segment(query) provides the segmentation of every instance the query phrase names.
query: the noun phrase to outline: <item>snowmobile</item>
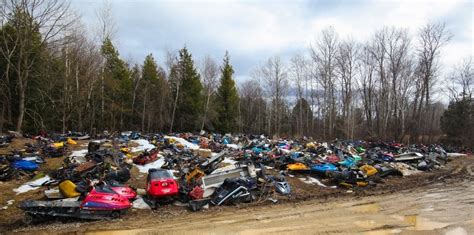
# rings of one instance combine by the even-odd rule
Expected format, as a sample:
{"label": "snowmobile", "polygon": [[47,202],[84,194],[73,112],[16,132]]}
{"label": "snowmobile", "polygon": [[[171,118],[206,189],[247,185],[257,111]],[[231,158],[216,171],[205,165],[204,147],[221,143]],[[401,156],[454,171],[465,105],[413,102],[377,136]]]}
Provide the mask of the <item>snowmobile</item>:
{"label": "snowmobile", "polygon": [[146,190],[147,194],[144,200],[153,208],[157,208],[157,203],[167,203],[173,201],[175,196],[177,196],[179,192],[179,187],[177,181],[173,177],[167,170],[163,169],[155,169],[153,168],[149,170],[147,178],[147,185]]}
{"label": "snowmobile", "polygon": [[158,149],[154,149],[150,151],[146,151],[139,155],[134,158],[133,159],[133,163],[140,165],[143,165],[156,161],[158,157],[158,153],[159,153]]}
{"label": "snowmobile", "polygon": [[167,170],[161,169],[149,169],[149,173],[147,179],[147,194],[153,197],[160,197],[173,196],[177,195],[178,191],[178,183]]}
{"label": "snowmobile", "polygon": [[5,181],[10,179],[17,175],[15,170],[8,164],[0,164],[0,181]]}
{"label": "snowmobile", "polygon": [[314,164],[310,166],[310,170],[311,172],[324,175],[326,172],[331,171],[336,171],[338,168],[334,165],[330,163],[326,163],[322,164]]}
{"label": "snowmobile", "polygon": [[29,171],[33,171],[37,170],[39,166],[38,165],[36,162],[24,160],[16,160],[12,163],[12,167],[18,170]]}
{"label": "snowmobile", "polygon": [[30,224],[42,218],[49,217],[65,217],[85,219],[93,219],[118,218],[126,212],[131,207],[131,203],[128,199],[121,196],[108,187],[97,186],[81,201],[68,199],[51,201],[37,201],[29,200],[22,202],[19,208],[26,212],[23,221],[26,224]]}
{"label": "snowmobile", "polygon": [[228,178],[224,182],[214,193],[210,202],[214,205],[220,206],[221,205],[234,203],[241,202],[249,202],[252,200],[252,196],[250,192],[251,188],[252,188],[249,184],[248,180],[237,178],[238,179],[233,179]]}
{"label": "snowmobile", "polygon": [[137,194],[132,188],[127,185],[114,180],[111,180],[104,182],[104,186],[107,187],[108,187],[121,196],[128,199],[129,200],[133,200],[136,198]]}
{"label": "snowmobile", "polygon": [[291,188],[284,176],[280,175],[278,176],[268,176],[268,178],[272,183],[275,189],[275,191],[283,195],[289,195],[291,192]]}

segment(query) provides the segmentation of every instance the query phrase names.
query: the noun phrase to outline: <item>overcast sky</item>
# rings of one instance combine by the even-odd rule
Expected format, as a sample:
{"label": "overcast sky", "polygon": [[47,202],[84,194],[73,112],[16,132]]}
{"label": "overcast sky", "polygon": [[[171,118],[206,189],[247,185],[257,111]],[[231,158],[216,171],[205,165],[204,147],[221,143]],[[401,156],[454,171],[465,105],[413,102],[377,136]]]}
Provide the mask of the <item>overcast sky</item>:
{"label": "overcast sky", "polygon": [[[113,15],[118,29],[113,41],[117,46],[123,58],[129,61],[141,63],[147,54],[152,53],[161,65],[164,60],[164,51],[169,50],[176,51],[186,45],[198,62],[208,53],[220,64],[225,51],[229,51],[237,79],[242,82],[256,66],[272,56],[277,55],[285,59],[308,48],[324,27],[333,26],[342,38],[351,36],[355,39],[362,41],[371,36],[374,31],[384,26],[392,26],[408,28],[411,34],[415,34],[419,27],[429,22],[445,22],[449,31],[454,35],[449,45],[443,49],[441,62],[445,68],[449,68],[467,56],[473,55],[474,47],[473,17],[474,7],[473,1],[468,0],[460,1],[449,0],[441,1],[418,1],[414,0],[400,1],[368,1],[356,0],[338,1],[334,0],[318,1],[277,0],[259,1],[234,1],[214,0],[200,1],[116,0],[112,2]],[[72,5],[82,16],[82,20],[87,27],[91,28],[97,23],[96,12],[104,4],[100,0],[73,0]]]}

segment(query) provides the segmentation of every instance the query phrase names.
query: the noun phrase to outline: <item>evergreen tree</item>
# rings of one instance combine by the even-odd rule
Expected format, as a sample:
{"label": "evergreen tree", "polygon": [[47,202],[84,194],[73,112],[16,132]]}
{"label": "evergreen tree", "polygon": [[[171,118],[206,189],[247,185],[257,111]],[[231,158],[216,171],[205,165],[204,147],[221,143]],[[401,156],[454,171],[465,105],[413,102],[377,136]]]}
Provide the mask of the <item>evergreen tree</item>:
{"label": "evergreen tree", "polygon": [[218,88],[216,100],[216,107],[218,112],[217,116],[216,125],[218,131],[222,133],[234,132],[237,128],[237,122],[238,112],[239,98],[235,83],[232,77],[234,72],[229,60],[229,56],[227,51],[224,58],[224,63],[221,69],[222,74],[220,80],[220,85]]}
{"label": "evergreen tree", "polygon": [[203,88],[200,80],[200,76],[196,70],[192,56],[188,51],[186,47],[185,47],[179,51],[179,59],[177,65],[175,65],[171,72],[171,85],[173,94],[176,101],[175,105],[176,111],[174,118],[176,121],[177,126],[176,130],[181,131],[195,131],[199,129],[199,122],[203,107],[203,97],[201,93]]}
{"label": "evergreen tree", "polygon": [[104,41],[101,50],[102,54],[105,59],[105,64],[104,75],[105,81],[104,100],[106,104],[107,110],[105,110],[104,116],[105,120],[108,120],[110,128],[113,130],[125,128],[124,121],[130,119],[131,109],[130,110],[131,105],[133,85],[133,81],[130,77],[130,72],[126,63],[120,57],[111,40],[107,37]]}
{"label": "evergreen tree", "polygon": [[447,135],[445,142],[458,146],[463,145],[470,147],[474,147],[474,100],[470,97],[466,97],[457,101],[453,101],[449,104],[448,108],[441,117],[441,128]]}

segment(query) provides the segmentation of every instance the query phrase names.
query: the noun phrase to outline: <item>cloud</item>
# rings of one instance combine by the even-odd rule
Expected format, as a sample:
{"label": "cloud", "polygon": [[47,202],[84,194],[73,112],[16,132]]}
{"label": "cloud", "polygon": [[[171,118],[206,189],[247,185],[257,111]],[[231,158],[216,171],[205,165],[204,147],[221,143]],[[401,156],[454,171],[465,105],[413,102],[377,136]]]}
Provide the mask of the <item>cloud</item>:
{"label": "cloud", "polygon": [[[152,53],[161,61],[167,49],[177,50],[186,44],[197,60],[207,54],[220,61],[225,51],[229,51],[238,77],[247,77],[256,65],[274,55],[280,55],[285,59],[295,53],[306,49],[324,27],[333,26],[342,38],[350,36],[360,41],[367,40],[376,30],[386,26],[409,28],[411,34],[415,35],[419,27],[429,22],[445,21],[449,30],[454,34],[453,39],[443,52],[441,63],[449,67],[464,57],[472,54],[473,48],[472,1],[416,1],[412,0],[386,1],[362,1],[358,0],[348,1],[292,1],[288,0],[264,1],[189,1],[139,1],[113,1],[113,8],[119,31],[116,38],[120,52],[124,55],[129,55],[138,63],[142,61],[146,54]],[[94,25],[95,10],[102,4],[92,0],[72,1],[74,7],[82,12],[85,24]]]}

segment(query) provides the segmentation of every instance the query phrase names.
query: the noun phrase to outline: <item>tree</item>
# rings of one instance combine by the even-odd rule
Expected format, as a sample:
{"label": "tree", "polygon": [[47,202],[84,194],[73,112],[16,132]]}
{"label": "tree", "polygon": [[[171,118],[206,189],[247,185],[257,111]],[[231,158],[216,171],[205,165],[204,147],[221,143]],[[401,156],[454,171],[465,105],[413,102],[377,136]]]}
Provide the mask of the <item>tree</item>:
{"label": "tree", "polygon": [[338,36],[333,27],[322,29],[321,36],[317,42],[315,48],[311,48],[311,54],[313,61],[316,65],[316,69],[313,73],[313,77],[316,78],[323,89],[322,111],[323,125],[323,137],[331,139],[334,138],[335,126],[335,122],[337,113],[336,104],[336,78],[335,74],[336,62],[336,58],[338,47]]}
{"label": "tree", "polygon": [[115,48],[110,39],[111,38],[106,38],[101,48],[102,55],[105,59],[105,65],[103,73],[103,77],[105,82],[105,88],[104,99],[107,103],[107,111],[108,119],[111,124],[110,128],[113,130],[123,128],[125,119],[131,118],[123,116],[131,112],[127,109],[131,107],[132,99],[133,82],[130,78],[130,72],[127,65],[120,57],[118,52]]}
{"label": "tree", "polygon": [[218,131],[222,133],[234,132],[237,128],[237,122],[238,112],[239,98],[235,83],[232,77],[234,71],[230,63],[230,59],[228,53],[226,52],[223,65],[221,68],[221,72],[220,85],[218,88],[216,98],[217,112],[218,112],[217,116],[216,125]]}
{"label": "tree", "polygon": [[440,51],[445,44],[449,42],[452,36],[446,29],[445,23],[428,23],[419,30],[418,37],[420,46],[417,49],[418,65],[417,63],[416,73],[417,79],[416,84],[418,88],[415,94],[413,117],[414,122],[412,122],[413,136],[417,136],[429,129],[428,133],[430,136],[432,127],[426,127],[426,123],[421,120],[428,118],[427,116],[430,106],[432,89],[437,79],[439,67],[438,60],[440,56]]}
{"label": "tree", "polygon": [[145,88],[143,92],[144,95],[142,103],[143,107],[142,116],[142,120],[141,127],[142,131],[145,131],[145,121],[147,105],[149,99],[148,90],[151,82],[159,80],[158,79],[158,67],[151,53],[147,55],[143,63],[142,70],[142,78],[145,84]]}
{"label": "tree", "polygon": [[278,135],[280,134],[282,122],[284,114],[284,110],[283,109],[286,105],[286,97],[288,89],[288,78],[286,69],[283,63],[279,57],[270,57],[267,61],[260,69],[259,74],[263,79],[266,84],[267,90],[267,94],[270,99],[271,104],[268,111],[270,113],[266,116],[268,120],[267,131],[270,134],[274,134]]}
{"label": "tree", "polygon": [[[291,58],[291,77],[294,82],[294,85],[296,85],[296,95],[297,101],[296,105],[301,107],[296,108],[296,106],[293,110],[297,109],[298,112],[295,120],[293,112],[293,121],[296,121],[296,126],[294,126],[294,130],[299,137],[305,133],[307,134],[312,131],[312,126],[310,125],[312,122],[312,113],[308,113],[304,113],[301,100],[303,99],[304,89],[303,91],[304,84],[308,79],[308,75],[309,73],[306,59],[303,54],[298,54]],[[311,115],[311,118],[307,118],[309,114]]]}
{"label": "tree", "polygon": [[204,113],[201,126],[201,130],[203,130],[205,125],[209,118],[208,118],[210,110],[211,100],[213,96],[218,85],[218,67],[214,60],[209,56],[206,56],[203,62],[203,67],[201,77],[203,81],[206,100],[204,109]]}
{"label": "tree", "polygon": [[[14,72],[17,80],[18,102],[18,113],[16,123],[16,130],[21,132],[26,109],[26,95],[28,87],[28,81],[32,79],[33,67],[37,66],[40,60],[40,51],[44,49],[48,46],[52,46],[61,39],[61,33],[71,25],[76,19],[70,14],[69,7],[69,2],[65,1],[53,0],[48,1],[42,0],[36,1],[14,0],[8,1],[4,0],[1,5],[0,12],[0,16],[12,29],[15,33],[3,33],[2,35],[4,42],[11,42],[1,49],[2,55]],[[15,54],[16,59],[12,60],[12,54]]]}
{"label": "tree", "polygon": [[265,133],[266,127],[265,129],[266,111],[266,103],[263,97],[264,92],[257,80],[247,80],[241,84],[239,91],[240,97],[240,102],[246,105],[241,105],[241,110],[239,127],[239,131],[241,132],[256,133],[260,134]]}
{"label": "tree", "polygon": [[465,97],[461,99],[456,101],[455,100],[451,101],[448,108],[444,113],[441,118],[441,127],[443,131],[447,134],[446,143],[453,144],[459,146],[463,145],[472,147],[474,144],[474,102],[472,97]]}
{"label": "tree", "polygon": [[191,55],[188,51],[186,47],[185,47],[179,51],[179,58],[177,63],[173,68],[171,72],[171,87],[175,100],[174,108],[176,112],[172,118],[172,123],[170,129],[172,132],[174,118],[177,117],[177,122],[178,126],[177,130],[182,131],[194,131],[199,129],[199,122],[203,107],[203,98],[201,93],[203,88],[200,80],[200,76],[197,72]]}
{"label": "tree", "polygon": [[[293,108],[291,116],[292,118],[292,122],[294,126],[293,129],[297,129],[298,125],[301,129],[301,132],[297,132],[298,135],[302,135],[307,136],[311,135],[311,130],[309,124],[310,124],[313,117],[312,111],[310,106],[308,102],[303,98],[298,99],[298,100]],[[299,118],[304,117],[304,120]]]}

